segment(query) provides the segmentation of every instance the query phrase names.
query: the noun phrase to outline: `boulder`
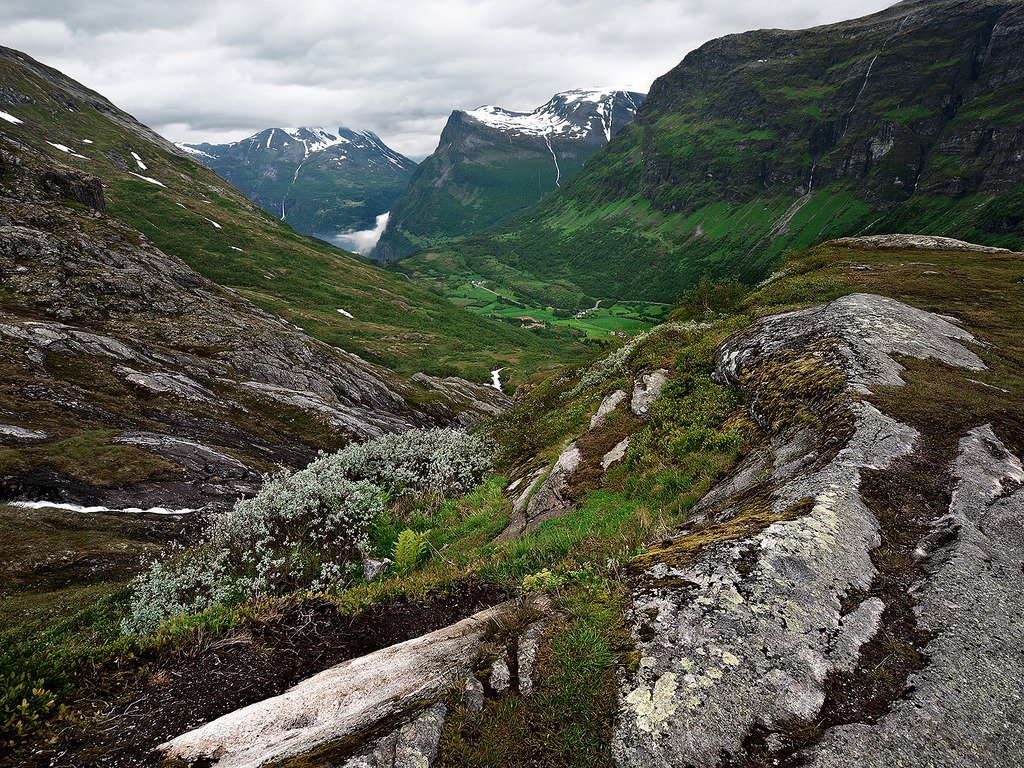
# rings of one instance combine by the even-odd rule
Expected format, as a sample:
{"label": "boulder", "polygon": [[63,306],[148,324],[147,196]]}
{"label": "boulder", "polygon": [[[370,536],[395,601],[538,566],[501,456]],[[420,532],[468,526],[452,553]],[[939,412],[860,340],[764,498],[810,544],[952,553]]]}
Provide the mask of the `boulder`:
{"label": "boulder", "polygon": [[616,390],[605,397],[602,401],[597,411],[591,418],[589,427],[593,430],[601,425],[604,421],[607,415],[612,412],[625,400],[627,393],[623,390]]}
{"label": "boulder", "polygon": [[651,407],[659,395],[667,380],[668,371],[663,368],[639,377],[634,385],[631,403],[631,409],[634,414],[641,417],[649,416]]}

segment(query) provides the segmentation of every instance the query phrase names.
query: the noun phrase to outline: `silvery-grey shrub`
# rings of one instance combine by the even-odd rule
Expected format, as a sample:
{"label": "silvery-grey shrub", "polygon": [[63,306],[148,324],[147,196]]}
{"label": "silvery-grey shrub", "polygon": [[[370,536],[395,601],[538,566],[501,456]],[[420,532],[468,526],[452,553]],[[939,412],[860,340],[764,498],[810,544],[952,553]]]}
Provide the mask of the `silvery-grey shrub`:
{"label": "silvery-grey shrub", "polygon": [[483,438],[453,429],[417,430],[386,436],[364,443],[350,446],[334,454],[322,456],[308,467],[309,471],[341,476],[351,480],[365,480],[396,494],[409,493],[429,493],[442,496],[462,495],[476,487],[490,467],[490,449]]}
{"label": "silvery-grey shrub", "polygon": [[154,631],[164,619],[177,615],[197,613],[213,605],[303,589],[320,590],[349,581],[368,542],[370,524],[385,508],[386,498],[403,494],[462,495],[477,486],[490,467],[490,449],[483,439],[458,430],[417,430],[383,437],[319,457],[302,471],[271,475],[253,498],[238,501],[230,511],[214,520],[201,543],[191,549],[174,551],[166,560],[156,562],[132,584],[132,605],[123,626],[126,631],[141,634]]}

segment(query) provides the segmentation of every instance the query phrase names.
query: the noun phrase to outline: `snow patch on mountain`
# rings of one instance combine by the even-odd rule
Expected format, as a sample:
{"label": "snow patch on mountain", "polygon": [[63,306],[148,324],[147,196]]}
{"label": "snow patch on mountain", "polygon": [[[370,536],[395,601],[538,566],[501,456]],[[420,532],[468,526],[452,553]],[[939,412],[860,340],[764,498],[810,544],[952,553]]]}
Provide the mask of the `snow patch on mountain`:
{"label": "snow patch on mountain", "polygon": [[47,141],[46,143],[55,148],[63,152],[82,159],[89,159],[83,155],[76,152],[69,147],[63,144]]}
{"label": "snow patch on mountain", "polygon": [[166,185],[154,178],[146,176],[133,172],[128,172],[132,175],[143,180],[155,185],[166,188]]}
{"label": "snow patch on mountain", "polygon": [[200,157],[205,157],[211,159],[216,159],[214,156],[195,147],[184,143],[179,142],[174,145],[186,153]]}
{"label": "snow patch on mountain", "polygon": [[0,119],[2,119],[13,124],[20,124],[24,122],[16,117],[4,111],[0,111]]}
{"label": "snow patch on mountain", "polygon": [[612,135],[612,118],[617,100],[622,102],[622,107],[636,113],[636,103],[628,92],[612,89],[578,89],[557,94],[545,104],[530,112],[517,112],[489,105],[466,112],[469,117],[483,124],[505,132],[528,136],[582,138],[588,136],[593,130],[601,130],[609,142]]}

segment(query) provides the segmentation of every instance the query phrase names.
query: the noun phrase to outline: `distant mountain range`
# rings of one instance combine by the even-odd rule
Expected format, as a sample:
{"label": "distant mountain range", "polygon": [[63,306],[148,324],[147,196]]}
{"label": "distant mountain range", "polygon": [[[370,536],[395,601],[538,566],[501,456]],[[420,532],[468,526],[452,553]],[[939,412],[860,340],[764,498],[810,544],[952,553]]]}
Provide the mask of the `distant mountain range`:
{"label": "distant mountain range", "polygon": [[353,242],[340,235],[345,232],[374,229],[379,216],[387,213],[412,176],[417,163],[391,149],[374,133],[340,127],[336,131],[318,127],[268,128],[246,139],[228,144],[181,144],[177,145],[212,169],[268,212],[289,223],[297,231],[350,247]]}
{"label": "distant mountain range", "polygon": [[590,90],[561,92],[532,112],[514,112],[494,105],[452,113],[442,133],[437,150],[420,164],[410,183],[394,205],[388,224],[372,256],[385,261],[400,258],[415,250],[498,223],[526,209],[573,176],[587,158],[595,153],[632,120],[645,95],[621,90]]}
{"label": "distant mountain range", "polygon": [[[586,305],[586,298],[673,301],[702,278],[734,274],[751,283],[766,277],[785,252],[846,235],[898,232],[944,235],[1016,250],[1024,246],[1024,5],[1003,0],[911,0],[860,19],[798,31],[760,30],[709,41],[654,83],[636,118],[559,190],[527,214],[491,232],[471,236],[406,262],[410,273],[433,279],[454,266],[476,279],[487,278],[526,294],[535,286],[561,285],[569,307]],[[402,226],[404,209],[415,191],[446,215],[444,188],[458,188],[448,181],[435,191],[420,181],[452,151],[444,149],[424,164],[392,213],[392,226]],[[465,115],[452,123],[478,124]]]}

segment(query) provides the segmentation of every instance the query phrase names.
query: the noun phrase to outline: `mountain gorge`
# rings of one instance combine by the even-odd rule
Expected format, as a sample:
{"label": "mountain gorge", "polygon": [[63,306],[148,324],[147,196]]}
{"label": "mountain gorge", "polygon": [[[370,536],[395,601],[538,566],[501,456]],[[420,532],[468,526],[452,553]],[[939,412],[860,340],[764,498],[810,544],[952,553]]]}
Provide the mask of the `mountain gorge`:
{"label": "mountain gorge", "polygon": [[372,256],[383,261],[398,259],[416,249],[493,225],[524,210],[569,180],[585,161],[631,121],[645,95],[639,93],[614,90],[575,90],[557,94],[532,112],[516,112],[490,105],[470,111],[453,111],[442,133],[436,151],[420,164],[409,185],[395,203],[388,224]]}
{"label": "mountain gorge", "polygon": [[1019,207],[1021,196],[1022,11],[1018,3],[909,0],[862,19],[800,31],[764,30],[728,36],[703,45],[655,83],[635,119],[556,193],[523,218],[494,233],[471,237],[450,246],[430,248],[408,262],[411,273],[436,277],[455,272],[474,273],[508,286],[562,285],[549,301],[574,304],[574,296],[672,301],[702,276],[738,275],[748,281],[762,279],[786,251],[845,234],[903,231],[959,236],[994,245],[1020,247],[1022,234]]}
{"label": "mountain gorge", "polygon": [[178,145],[241,191],[266,211],[289,223],[297,231],[332,242],[343,232],[374,229],[378,217],[388,212],[411,178],[417,166],[413,161],[390,149],[372,132],[352,130],[342,127],[335,130],[302,127],[291,129],[269,128],[241,141],[218,145],[207,143]]}

